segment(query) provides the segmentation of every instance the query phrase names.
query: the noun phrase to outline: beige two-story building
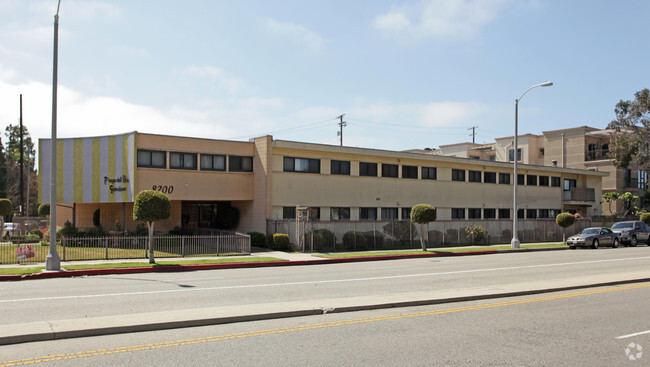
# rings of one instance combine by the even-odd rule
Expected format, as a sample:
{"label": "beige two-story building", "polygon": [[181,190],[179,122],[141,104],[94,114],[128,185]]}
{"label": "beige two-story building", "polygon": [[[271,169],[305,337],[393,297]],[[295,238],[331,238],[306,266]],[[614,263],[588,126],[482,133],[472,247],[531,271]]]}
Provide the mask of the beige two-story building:
{"label": "beige two-story building", "polygon": [[[133,198],[141,190],[158,190],[168,195],[172,204],[172,216],[155,227],[163,232],[177,227],[188,232],[225,226],[235,207],[240,214],[235,230],[266,232],[268,220],[295,218],[296,207],[309,207],[312,221],[352,221],[408,219],[411,207],[422,202],[438,207],[438,219],[467,221],[513,218],[513,166],[510,162],[489,158],[490,149],[476,145],[487,159],[433,155],[430,151],[404,152],[276,140],[266,135],[246,142],[133,133],[112,136],[63,139],[57,140],[57,222],[71,221],[79,228],[91,227],[93,214],[99,209],[100,224],[106,229],[117,226],[133,231],[136,225],[132,219]],[[578,212],[588,217],[601,213],[602,181],[607,172],[532,163],[524,159],[519,168],[519,218],[553,218],[561,211]],[[40,199],[49,202],[49,162],[50,140],[39,140]],[[568,185],[571,189],[569,196],[564,189]]]}

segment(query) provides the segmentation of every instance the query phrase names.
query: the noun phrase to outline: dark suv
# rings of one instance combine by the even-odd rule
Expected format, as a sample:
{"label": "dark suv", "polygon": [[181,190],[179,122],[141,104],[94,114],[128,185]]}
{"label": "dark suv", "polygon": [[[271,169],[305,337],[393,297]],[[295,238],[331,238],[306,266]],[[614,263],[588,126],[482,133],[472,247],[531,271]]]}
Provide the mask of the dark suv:
{"label": "dark suv", "polygon": [[612,225],[611,229],[613,232],[620,233],[620,242],[625,245],[627,245],[634,247],[640,242],[644,242],[650,245],[649,231],[650,229],[641,221],[625,221],[623,222],[619,222]]}

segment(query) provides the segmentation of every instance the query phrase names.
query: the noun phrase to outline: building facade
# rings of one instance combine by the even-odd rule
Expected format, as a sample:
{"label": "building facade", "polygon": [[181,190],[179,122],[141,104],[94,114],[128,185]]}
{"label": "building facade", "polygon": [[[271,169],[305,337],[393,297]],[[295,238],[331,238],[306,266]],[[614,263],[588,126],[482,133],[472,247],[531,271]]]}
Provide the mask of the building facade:
{"label": "building facade", "polygon": [[[100,209],[100,223],[106,230],[114,227],[134,231],[136,224],[132,219],[133,198],[141,190],[158,190],[168,195],[172,204],[172,216],[156,225],[157,230],[164,232],[177,227],[188,232],[206,228],[221,228],[230,207],[240,211],[236,230],[266,232],[266,220],[294,219],[297,207],[309,207],[311,220],[340,221],[408,219],[411,207],[420,203],[435,205],[440,220],[512,219],[514,215],[512,205],[513,163],[497,160],[445,156],[428,152],[403,152],[276,140],[266,136],[243,142],[133,133],[120,135],[86,138],[59,139],[57,145],[57,222],[71,221],[78,228],[91,228],[93,213]],[[524,163],[519,168],[519,219],[553,218],[561,211],[578,212],[585,216],[601,214],[602,182],[607,173],[576,168]],[[49,139],[41,139],[39,143],[40,200],[49,202]],[[489,150],[481,146],[485,157],[489,157]]]}

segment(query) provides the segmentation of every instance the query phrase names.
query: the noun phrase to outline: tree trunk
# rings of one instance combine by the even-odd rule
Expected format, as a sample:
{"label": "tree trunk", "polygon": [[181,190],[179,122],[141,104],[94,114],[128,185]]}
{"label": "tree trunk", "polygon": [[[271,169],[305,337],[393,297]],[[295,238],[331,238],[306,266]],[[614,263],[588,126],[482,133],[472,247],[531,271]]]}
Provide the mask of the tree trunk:
{"label": "tree trunk", "polygon": [[154,255],[153,240],[153,236],[154,222],[147,222],[149,237],[148,241],[149,253],[149,263],[151,264],[155,264]]}
{"label": "tree trunk", "polygon": [[422,224],[420,224],[420,229],[421,243],[422,251],[426,251],[427,249],[426,245],[424,241],[424,225]]}

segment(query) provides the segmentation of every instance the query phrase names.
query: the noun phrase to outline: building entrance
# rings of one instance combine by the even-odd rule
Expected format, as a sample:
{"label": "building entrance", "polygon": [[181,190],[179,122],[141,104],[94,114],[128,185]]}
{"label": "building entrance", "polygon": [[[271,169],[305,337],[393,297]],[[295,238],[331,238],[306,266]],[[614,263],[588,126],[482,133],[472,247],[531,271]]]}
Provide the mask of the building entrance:
{"label": "building entrance", "polygon": [[200,230],[205,229],[233,230],[237,227],[239,220],[239,210],[233,207],[230,201],[183,201],[181,207],[181,229],[183,233],[192,234],[197,234]]}

